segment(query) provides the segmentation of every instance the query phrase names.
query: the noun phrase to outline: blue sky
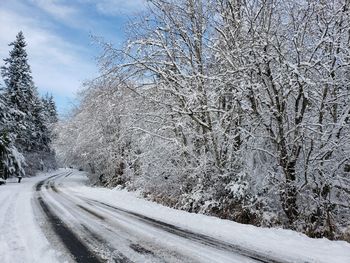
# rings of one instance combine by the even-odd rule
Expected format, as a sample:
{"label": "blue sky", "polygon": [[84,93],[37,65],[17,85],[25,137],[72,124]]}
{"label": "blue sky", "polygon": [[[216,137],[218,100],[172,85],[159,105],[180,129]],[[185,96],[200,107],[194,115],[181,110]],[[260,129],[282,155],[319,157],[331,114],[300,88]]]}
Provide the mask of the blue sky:
{"label": "blue sky", "polygon": [[74,102],[75,95],[82,87],[83,81],[94,78],[98,75],[96,60],[101,51],[96,43],[92,40],[91,35],[101,37],[106,41],[120,46],[125,38],[125,23],[145,7],[145,0],[0,0],[0,65],[4,65],[2,59],[8,56],[9,49],[8,44],[14,40],[17,33],[21,30],[23,31],[28,45],[27,50],[34,80],[41,94],[50,93],[54,95],[60,114],[66,113]]}

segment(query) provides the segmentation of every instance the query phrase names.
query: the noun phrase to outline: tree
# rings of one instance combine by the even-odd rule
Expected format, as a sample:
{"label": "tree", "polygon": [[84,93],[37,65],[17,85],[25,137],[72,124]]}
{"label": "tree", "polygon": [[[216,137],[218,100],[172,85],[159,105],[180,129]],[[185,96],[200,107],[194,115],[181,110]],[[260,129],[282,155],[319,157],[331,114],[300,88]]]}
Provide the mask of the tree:
{"label": "tree", "polygon": [[16,132],[18,135],[16,139],[18,143],[18,146],[24,150],[31,150],[32,146],[31,136],[33,127],[33,121],[32,117],[34,101],[37,94],[36,93],[35,87],[32,79],[30,67],[28,63],[27,53],[25,49],[26,45],[23,33],[19,32],[16,37],[16,40],[8,45],[13,47],[9,54],[9,58],[4,59],[5,65],[1,69],[2,76],[6,86],[4,91],[4,95],[12,107],[24,113],[25,114],[20,116],[15,120],[22,125]]}
{"label": "tree", "polygon": [[22,114],[14,109],[10,108],[5,99],[2,93],[0,93],[0,177],[6,179],[11,176],[23,175],[24,173],[23,167],[25,164],[24,158],[22,154],[18,152],[18,151],[14,144],[14,141],[17,135],[11,132],[14,120],[14,116]]}
{"label": "tree", "polygon": [[42,99],[42,104],[43,110],[44,108],[46,122],[49,124],[52,124],[57,123],[58,119],[58,116],[55,101],[54,103],[54,99],[52,95],[46,94]]}
{"label": "tree", "polygon": [[105,176],[107,185],[119,184],[116,174],[129,174],[123,183],[132,189],[139,188],[155,200],[186,210],[211,214],[245,223],[260,225],[278,225],[299,230],[315,237],[341,238],[344,229],[348,226],[350,195],[349,178],[350,168],[350,90],[349,86],[350,58],[349,34],[350,14],[349,0],[325,1],[220,0],[216,1],[190,0],[150,0],[148,11],[131,25],[129,39],[122,49],[105,43],[101,64],[101,75],[97,82],[90,82],[73,116],[59,126],[58,147],[61,156],[68,162],[72,158],[78,163],[90,164]]}
{"label": "tree", "polygon": [[24,115],[20,115],[16,120],[17,123],[21,123],[21,127],[16,131],[17,135],[17,145],[24,151],[31,151],[39,149],[48,149],[49,139],[47,133],[47,129],[44,116],[43,106],[36,87],[34,84],[31,74],[31,70],[28,61],[28,56],[25,49],[26,45],[25,39],[21,30],[17,35],[15,41],[8,45],[13,47],[9,54],[9,58],[4,59],[5,64],[1,69],[2,76],[6,85],[4,92],[4,95],[12,107],[24,113]]}
{"label": "tree", "polygon": [[31,74],[31,70],[28,62],[27,53],[25,49],[26,44],[22,30],[17,35],[15,41],[8,45],[14,48],[9,52],[10,57],[5,59],[5,66],[1,67],[1,71],[6,87],[5,94],[8,99],[15,107],[23,112],[30,112],[32,108],[32,101],[35,96],[35,90],[34,85]]}
{"label": "tree", "polygon": [[262,1],[253,5],[253,1],[221,1],[223,5],[220,12],[222,16],[221,24],[216,28],[220,35],[220,44],[217,48],[227,74],[222,74],[223,78],[235,84],[234,91],[242,95],[241,100],[245,106],[244,114],[247,130],[252,136],[248,143],[252,153],[250,156],[253,166],[247,167],[250,174],[265,178],[270,193],[279,194],[272,199],[279,198],[279,203],[291,226],[299,229],[301,225],[310,235],[334,237],[336,221],[343,225],[344,208],[349,201],[348,188],[340,185],[346,185],[346,165],[349,161],[349,127],[346,122],[349,118],[349,83],[347,79],[349,70],[349,33],[346,29],[349,25],[349,1],[322,2],[304,1],[291,1],[287,3],[270,1]]}
{"label": "tree", "polygon": [[[28,164],[26,168],[27,174],[34,174],[39,167],[42,159],[48,159],[50,163],[54,163],[53,158],[54,154],[50,148],[51,138],[51,134],[49,130],[49,121],[51,124],[52,119],[57,118],[54,113],[55,107],[52,97],[49,102],[49,109],[44,108],[44,104],[38,93],[37,88],[34,84],[32,77],[27,55],[25,38],[22,32],[18,32],[15,41],[9,44],[12,48],[8,58],[4,59],[5,64],[1,69],[2,76],[5,83],[4,94],[9,107],[20,114],[14,115],[13,124],[10,128],[10,132],[16,135],[13,137],[16,148],[20,150],[28,160]],[[51,113],[46,113],[47,109]],[[48,119],[49,114],[51,119]]]}

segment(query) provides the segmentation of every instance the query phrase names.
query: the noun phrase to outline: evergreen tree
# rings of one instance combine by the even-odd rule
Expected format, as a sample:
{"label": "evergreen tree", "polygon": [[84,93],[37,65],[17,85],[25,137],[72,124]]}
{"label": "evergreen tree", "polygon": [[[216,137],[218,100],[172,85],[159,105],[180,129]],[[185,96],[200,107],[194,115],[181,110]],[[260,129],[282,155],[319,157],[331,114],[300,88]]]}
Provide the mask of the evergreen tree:
{"label": "evergreen tree", "polygon": [[31,74],[31,70],[28,61],[28,56],[26,50],[25,51],[26,43],[22,31],[18,33],[15,41],[8,45],[13,47],[9,54],[9,58],[4,59],[5,63],[5,66],[1,67],[1,71],[3,79],[6,85],[5,93],[10,103],[18,109],[25,113],[30,113],[32,109],[32,105],[33,99],[35,95],[35,89]]}
{"label": "evergreen tree", "polygon": [[23,33],[19,31],[15,41],[9,44],[13,48],[10,52],[8,58],[4,59],[5,64],[1,69],[2,76],[6,85],[5,92],[5,96],[13,108],[23,113],[22,115],[18,115],[15,121],[19,125],[15,127],[16,131],[13,131],[17,134],[16,143],[21,150],[30,152],[36,150],[44,150],[48,149],[49,141],[47,137],[47,129],[43,113],[43,107],[31,75],[31,70],[28,61],[28,56],[26,50],[25,51],[26,44]]}
{"label": "evergreen tree", "polygon": [[55,102],[52,95],[47,94],[42,98],[42,102],[45,114],[46,121],[48,124],[52,124],[57,123],[58,119],[58,116]]}
{"label": "evergreen tree", "polygon": [[[20,171],[23,157],[17,150],[23,153],[27,163],[25,169],[26,175],[34,175],[36,170],[45,168],[50,169],[55,169],[55,154],[50,148],[51,137],[49,120],[46,105],[39,95],[31,74],[31,70],[29,65],[25,39],[23,33],[19,31],[15,41],[9,44],[12,48],[8,58],[4,59],[5,64],[1,69],[1,74],[5,84],[5,87],[2,92],[3,98],[6,98],[6,104],[8,109],[3,112],[11,112],[11,118],[6,129],[1,138],[1,160],[8,167],[12,166],[9,176],[13,175],[15,171]],[[51,103],[53,99],[47,103],[52,107]]]}
{"label": "evergreen tree", "polygon": [[49,147],[50,141],[50,134],[47,121],[46,118],[46,111],[43,104],[42,100],[37,96],[34,99],[33,103],[32,116],[32,126],[31,141],[34,142],[34,148],[37,150],[50,151]]}
{"label": "evergreen tree", "polygon": [[2,93],[0,93],[0,177],[6,179],[10,176],[24,175],[23,167],[24,163],[24,159],[23,154],[19,153],[13,142],[16,136],[15,134],[10,132],[12,128],[14,121],[14,117],[21,114],[15,110],[10,108],[4,97]]}
{"label": "evergreen tree", "polygon": [[49,143],[54,139],[54,135],[51,131],[56,123],[58,122],[58,117],[55,103],[52,95],[46,94],[41,100],[43,112],[43,118],[46,125],[45,127],[48,127],[44,134],[46,134],[46,139],[47,139]]}

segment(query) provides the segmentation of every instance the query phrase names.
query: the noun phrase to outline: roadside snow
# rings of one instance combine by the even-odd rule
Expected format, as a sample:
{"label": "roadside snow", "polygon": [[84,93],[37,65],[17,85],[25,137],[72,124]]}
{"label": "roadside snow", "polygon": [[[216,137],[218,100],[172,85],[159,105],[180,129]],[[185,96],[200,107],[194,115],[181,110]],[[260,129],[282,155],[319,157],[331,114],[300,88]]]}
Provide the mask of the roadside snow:
{"label": "roadside snow", "polygon": [[[311,239],[302,234],[289,230],[260,228],[248,225],[243,225],[230,221],[208,216],[189,213],[173,209],[139,198],[137,194],[115,189],[109,189],[86,186],[87,179],[83,172],[76,171],[71,175],[58,180],[60,188],[75,195],[96,200],[166,222],[190,231],[200,233],[252,250],[288,261],[295,262],[315,262],[350,263],[350,244],[342,241],[332,241],[325,239]],[[42,262],[49,263],[62,261],[62,256],[53,245],[49,243],[42,231],[42,227],[45,221],[36,210],[35,199],[36,192],[34,188],[35,184],[51,174],[30,178],[24,178],[19,185],[15,179],[8,181],[6,185],[0,185],[0,263]]]}
{"label": "roadside snow", "polygon": [[231,221],[203,215],[190,213],[169,208],[153,202],[148,201],[138,197],[137,193],[128,192],[124,190],[110,189],[90,187],[82,185],[86,179],[83,172],[75,172],[70,178],[69,183],[63,183],[62,187],[81,196],[101,201],[127,210],[145,215],[189,230],[211,236],[224,241],[283,259],[292,262],[305,262],[346,263],[350,263],[350,244],[344,241],[331,241],[327,239],[312,239],[303,234],[290,230],[271,228],[261,228],[249,225],[245,225],[237,223]]}
{"label": "roadside snow", "polygon": [[34,193],[33,186],[45,177],[41,176],[40,177],[30,178],[24,178],[20,184],[18,183],[16,178],[8,179],[6,185],[0,185],[0,262],[3,263],[30,263],[42,262],[49,263],[58,262],[56,258],[56,252],[51,248],[49,243],[39,227],[40,219],[36,218],[34,214],[32,204]]}

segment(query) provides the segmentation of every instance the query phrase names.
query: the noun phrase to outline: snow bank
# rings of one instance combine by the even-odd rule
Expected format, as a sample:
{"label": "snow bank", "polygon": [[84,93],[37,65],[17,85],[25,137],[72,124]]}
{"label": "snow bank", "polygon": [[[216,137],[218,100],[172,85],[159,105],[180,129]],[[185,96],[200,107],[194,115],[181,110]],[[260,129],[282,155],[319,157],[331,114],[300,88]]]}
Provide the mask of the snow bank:
{"label": "snow bank", "polygon": [[196,232],[211,236],[218,239],[229,242],[233,244],[257,251],[293,262],[301,262],[350,263],[350,244],[344,241],[331,241],[327,239],[312,239],[303,234],[290,230],[271,228],[262,228],[249,225],[244,225],[231,221],[203,215],[190,213],[169,208],[140,198],[138,194],[116,189],[94,188],[80,185],[82,181],[86,181],[86,177],[81,172],[76,172],[72,177],[70,183],[64,185],[67,189],[79,195],[104,202],[131,211],[138,213]]}

